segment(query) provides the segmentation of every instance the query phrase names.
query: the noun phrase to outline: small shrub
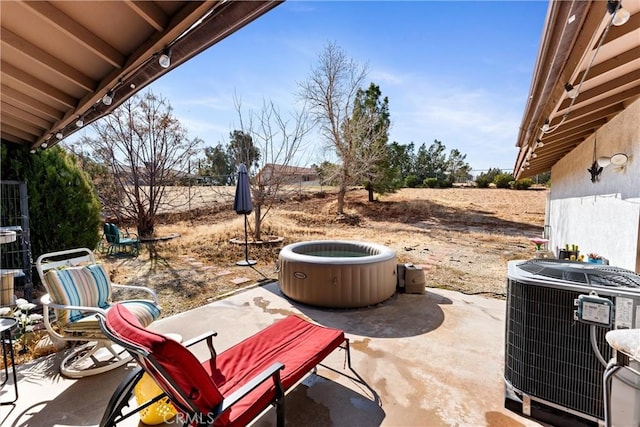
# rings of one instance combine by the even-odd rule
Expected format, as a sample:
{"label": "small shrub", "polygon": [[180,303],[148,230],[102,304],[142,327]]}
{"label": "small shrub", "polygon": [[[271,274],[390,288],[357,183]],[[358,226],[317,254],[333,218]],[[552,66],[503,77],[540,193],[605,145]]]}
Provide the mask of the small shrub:
{"label": "small shrub", "polygon": [[530,188],[533,184],[533,180],[530,178],[524,178],[514,182],[513,188],[517,190],[526,190]]}
{"label": "small shrub", "polygon": [[508,173],[502,173],[497,175],[496,175],[493,181],[497,188],[510,188],[511,186],[511,182],[513,182],[514,178],[512,174]]}
{"label": "small shrub", "polygon": [[429,188],[438,188],[439,186],[439,184],[437,178],[425,178],[423,182],[423,186]]}
{"label": "small shrub", "polygon": [[476,178],[475,182],[478,188],[488,188],[491,181],[489,177],[485,175],[481,175]]}
{"label": "small shrub", "polygon": [[476,178],[476,183],[479,188],[488,188],[491,184],[496,182],[494,180],[497,175],[503,172],[498,168],[490,168],[488,171],[481,174]]}
{"label": "small shrub", "polygon": [[448,178],[446,179],[442,179],[438,181],[438,186],[441,188],[452,188],[453,186],[453,182],[452,178]]}
{"label": "small shrub", "polygon": [[419,186],[420,182],[418,177],[415,175],[408,175],[405,179],[405,187],[411,188],[415,188]]}

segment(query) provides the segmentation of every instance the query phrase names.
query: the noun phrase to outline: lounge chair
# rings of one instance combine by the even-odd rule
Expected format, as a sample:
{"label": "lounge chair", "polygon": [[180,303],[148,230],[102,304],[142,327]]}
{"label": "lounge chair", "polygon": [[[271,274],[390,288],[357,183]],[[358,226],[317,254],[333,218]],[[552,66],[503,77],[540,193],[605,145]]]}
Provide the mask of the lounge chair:
{"label": "lounge chair", "polygon": [[[276,406],[277,426],[284,426],[284,394],[302,379],[336,348],[344,348],[350,369],[349,344],[342,331],[321,326],[292,315],[277,322],[217,355],[213,343],[214,332],[207,333],[182,344],[164,335],[145,329],[124,305],[117,304],[105,314],[100,316],[100,324],[104,333],[117,343],[128,349],[141,366],[157,383],[177,410],[179,419],[187,424],[226,426],[246,426],[272,404]],[[147,406],[153,404],[155,400],[124,415],[122,411],[132,397],[132,391],[144,371],[140,370],[131,373],[121,384],[113,395],[102,420],[100,426],[112,426]],[[201,363],[187,347],[206,340],[211,358]],[[166,397],[161,394],[158,399]]]}
{"label": "lounge chair", "polygon": [[[83,341],[88,343],[78,347],[61,362],[60,371],[65,377],[76,378],[98,374],[118,367],[132,359],[126,350],[114,347],[109,339],[101,332],[96,314],[110,312],[112,305],[112,290],[126,289],[148,294],[151,299],[138,299],[121,301],[136,317],[137,321],[147,326],[161,315],[157,296],[150,288],[112,284],[104,267],[96,262],[93,252],[85,247],[40,255],[36,262],[36,268],[47,293],[41,299],[45,326],[52,338],[67,341]],[[51,319],[50,309],[55,310],[55,318]]]}

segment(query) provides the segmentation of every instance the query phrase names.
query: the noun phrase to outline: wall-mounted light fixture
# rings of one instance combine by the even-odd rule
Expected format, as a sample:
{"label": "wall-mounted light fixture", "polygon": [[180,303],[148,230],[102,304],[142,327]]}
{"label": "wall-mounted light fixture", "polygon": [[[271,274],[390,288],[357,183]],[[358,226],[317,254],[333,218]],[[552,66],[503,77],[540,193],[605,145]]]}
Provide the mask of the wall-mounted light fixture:
{"label": "wall-mounted light fixture", "polygon": [[597,161],[600,166],[605,167],[611,165],[619,167],[625,166],[628,161],[628,156],[623,153],[615,153],[611,157],[603,156],[599,157]]}
{"label": "wall-mounted light fixture", "polygon": [[81,127],[85,124],[84,123],[82,116],[78,116],[78,117],[75,123],[76,127],[80,128]]}
{"label": "wall-mounted light fixture", "polygon": [[56,133],[56,138],[59,140],[63,139],[64,136],[63,133],[59,131],[59,132]]}

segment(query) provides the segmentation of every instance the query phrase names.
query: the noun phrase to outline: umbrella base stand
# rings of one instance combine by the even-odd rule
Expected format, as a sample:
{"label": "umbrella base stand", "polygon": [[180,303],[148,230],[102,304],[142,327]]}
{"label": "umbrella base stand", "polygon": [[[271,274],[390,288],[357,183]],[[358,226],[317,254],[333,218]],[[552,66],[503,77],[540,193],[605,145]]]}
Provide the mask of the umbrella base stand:
{"label": "umbrella base stand", "polygon": [[273,279],[270,279],[263,273],[259,270],[253,266],[257,264],[257,260],[252,260],[247,259],[236,262],[238,263],[235,264],[242,267],[249,267],[258,273],[263,277],[257,281],[261,282],[270,281]]}

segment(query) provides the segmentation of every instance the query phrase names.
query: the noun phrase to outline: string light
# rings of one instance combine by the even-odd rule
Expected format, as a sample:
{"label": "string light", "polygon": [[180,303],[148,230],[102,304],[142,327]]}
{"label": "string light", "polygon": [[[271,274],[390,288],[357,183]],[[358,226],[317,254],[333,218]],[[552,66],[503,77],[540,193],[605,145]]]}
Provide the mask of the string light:
{"label": "string light", "polygon": [[[125,80],[135,75],[144,67],[157,58],[158,62],[161,67],[166,69],[171,66],[171,60],[172,52],[170,46],[189,32],[195,27],[195,25],[180,35],[171,42],[159,53],[157,51],[143,62],[139,64],[136,68],[121,76],[117,83],[103,95],[99,102],[106,106],[112,105],[115,91],[119,86],[123,85]],[[84,126],[84,118],[98,107],[94,105],[82,114],[78,116],[75,125],[78,129]],[[66,127],[59,131],[56,135],[58,139],[62,139],[64,136],[62,132],[66,129]],[[135,90],[137,87],[136,83],[132,82],[128,84],[131,90]],[[199,21],[201,22],[213,12],[213,8]],[[47,148],[47,143],[42,143],[40,147]],[[48,139],[52,136],[50,135]]]}
{"label": "string light", "polygon": [[171,64],[171,51],[169,48],[165,48],[162,52],[162,53],[159,57],[158,64],[163,68],[169,68]]}
{"label": "string light", "polygon": [[630,17],[630,12],[623,8],[620,0],[608,0],[607,7],[607,11],[612,15],[612,19],[611,23],[615,26],[620,26],[624,24],[629,21]]}
{"label": "string light", "polygon": [[565,89],[567,93],[567,96],[572,99],[576,99],[578,97],[579,93],[578,88],[574,87],[571,83],[566,83],[565,85]]}
{"label": "string light", "polygon": [[102,101],[103,104],[108,106],[112,104],[113,100],[113,92],[114,91],[110,90],[103,96]]}
{"label": "string light", "polygon": [[550,128],[550,124],[549,119],[545,119],[545,121],[542,127],[541,128],[542,132],[548,132]]}

